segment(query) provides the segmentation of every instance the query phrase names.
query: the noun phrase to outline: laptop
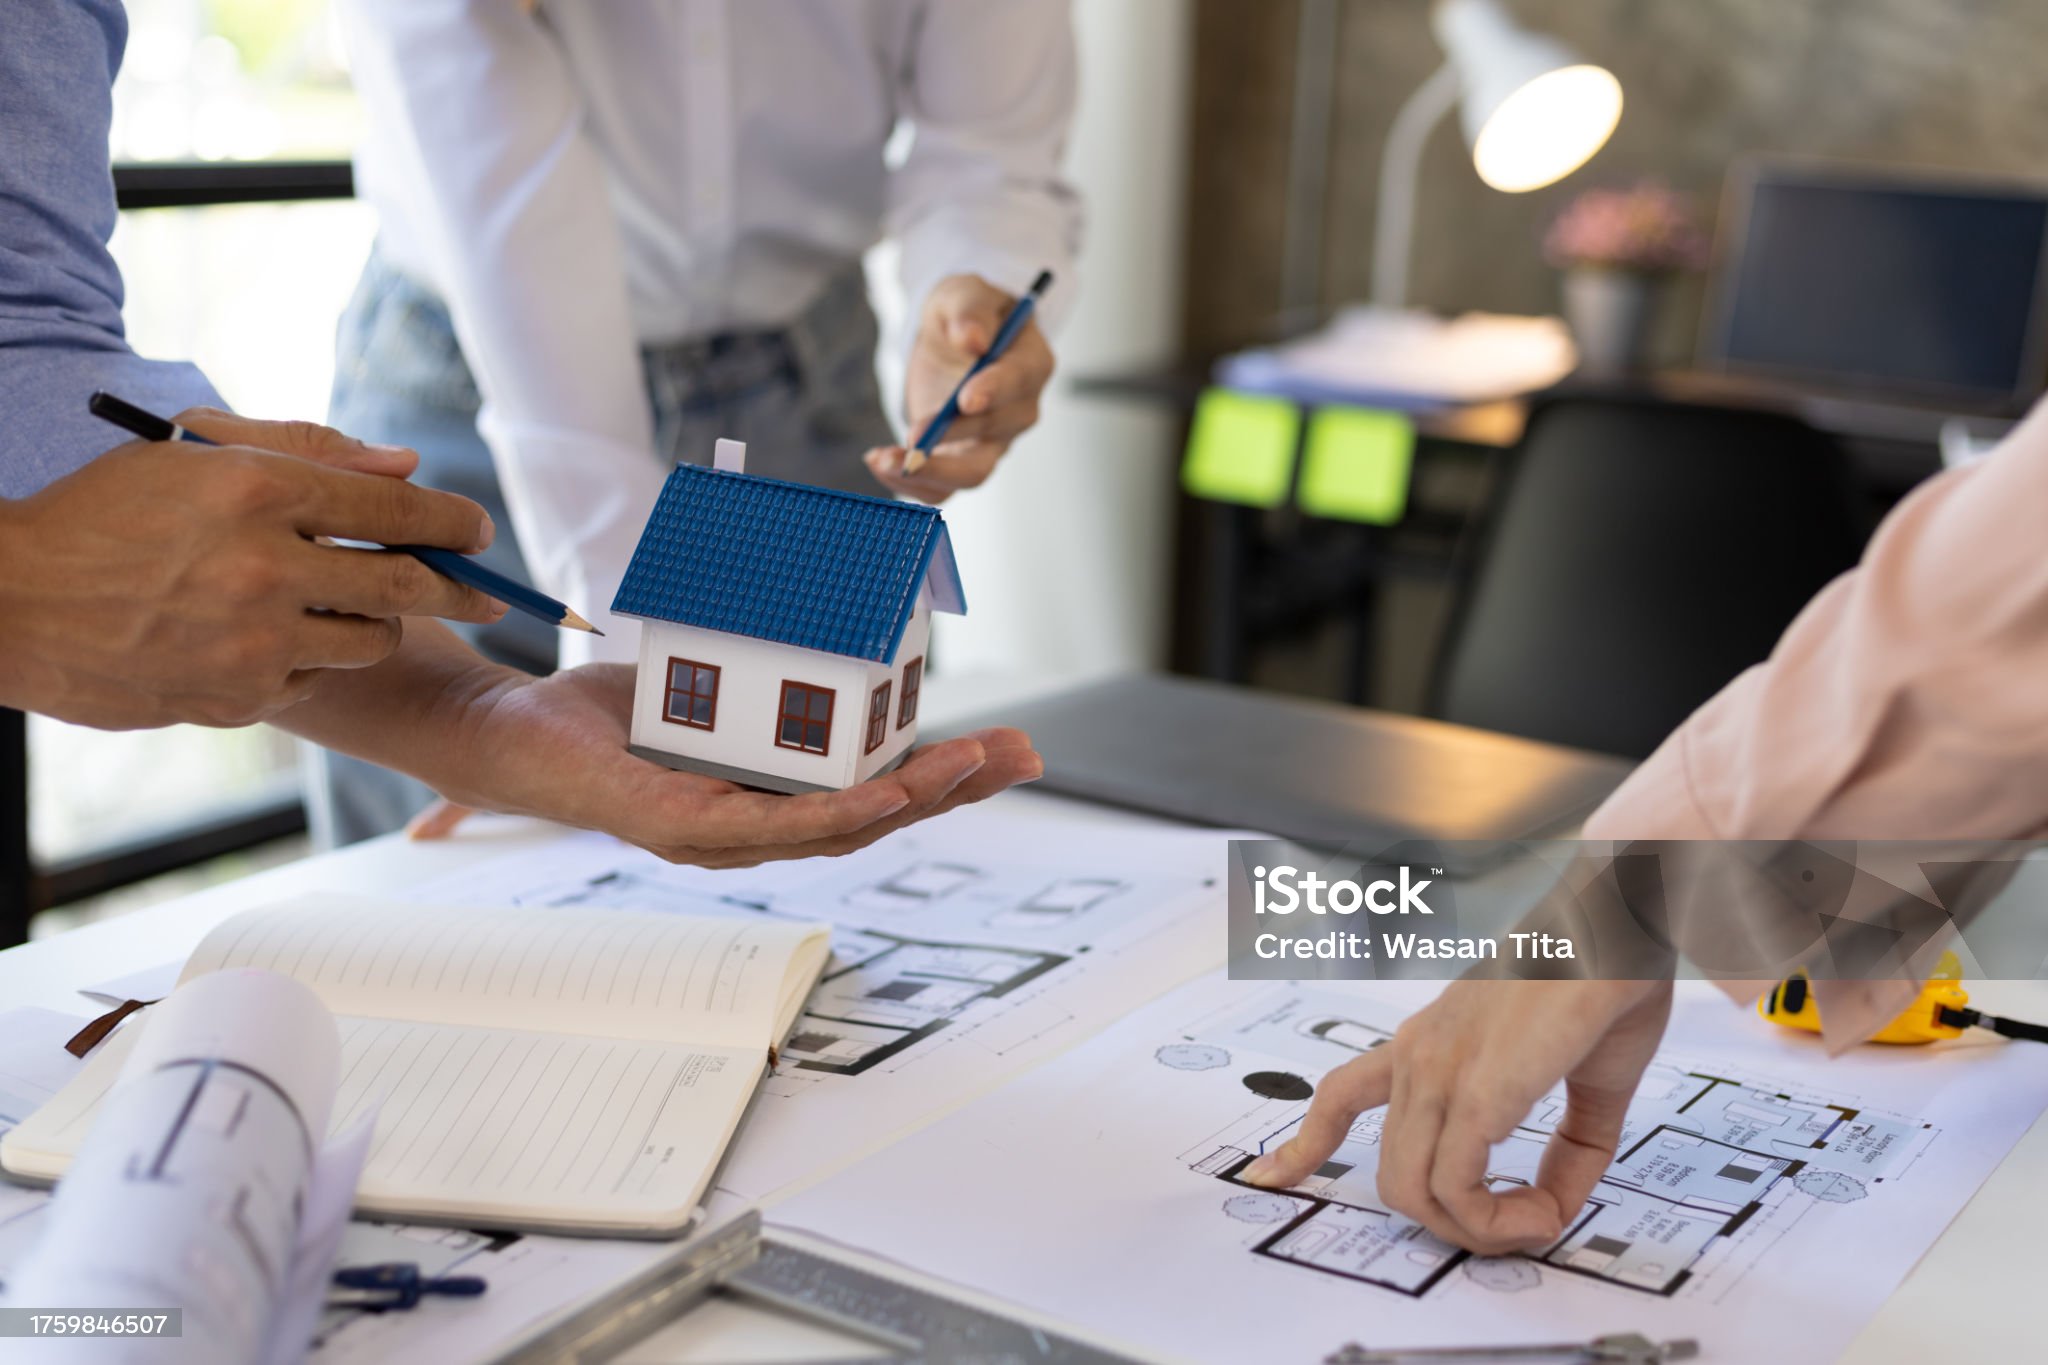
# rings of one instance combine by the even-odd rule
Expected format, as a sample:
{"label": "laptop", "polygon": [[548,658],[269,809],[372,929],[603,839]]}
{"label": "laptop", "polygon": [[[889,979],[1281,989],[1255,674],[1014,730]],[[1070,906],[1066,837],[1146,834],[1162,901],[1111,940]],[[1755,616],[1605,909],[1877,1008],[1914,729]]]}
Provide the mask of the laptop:
{"label": "laptop", "polygon": [[2032,404],[2048,374],[2048,184],[1808,162],[1751,160],[1732,172],[1699,349],[1700,368],[1674,377],[1680,396],[1734,396],[1826,407],[1811,414],[1816,423],[1843,433],[1916,440],[1932,437],[1928,413],[2015,416]]}
{"label": "laptop", "polygon": [[1489,862],[1480,846],[1565,833],[1611,791],[1633,766],[1626,761],[1452,724],[1172,676],[1143,674],[1112,678],[952,728],[956,734],[994,723],[1026,729],[1046,763],[1039,789],[1214,826],[1258,829],[1322,849],[1418,841],[1465,843],[1465,871]]}

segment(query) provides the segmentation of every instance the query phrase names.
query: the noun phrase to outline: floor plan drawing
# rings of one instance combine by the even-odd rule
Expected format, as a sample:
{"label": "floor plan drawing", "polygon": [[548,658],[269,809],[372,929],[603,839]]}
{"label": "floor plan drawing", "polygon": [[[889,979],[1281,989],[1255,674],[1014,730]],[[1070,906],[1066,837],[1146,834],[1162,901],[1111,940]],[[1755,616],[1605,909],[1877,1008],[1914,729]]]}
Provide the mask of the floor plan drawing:
{"label": "floor plan drawing", "polygon": [[[1254,1188],[1241,1179],[1245,1163],[1295,1135],[1306,1108],[1280,1077],[1314,1082],[1386,1044],[1441,988],[1424,982],[1233,981],[1219,973],[1193,980],[943,1119],[770,1206],[770,1223],[833,1240],[1062,1319],[1087,1322],[1141,1354],[1226,1365],[1248,1360],[1311,1365],[1354,1341],[1379,1349],[1491,1346],[1637,1332],[1653,1340],[1699,1339],[1703,1362],[1806,1361],[1838,1358],[2039,1114],[2048,1088],[2048,1048],[1995,1044],[1857,1050],[1832,1059],[1818,1038],[1766,1026],[1705,982],[1679,983],[1663,1049],[1640,1080],[1614,1160],[1556,1243],[1516,1256],[1475,1257],[1389,1209],[1377,1192],[1383,1110],[1361,1114],[1320,1169],[1291,1190]],[[1501,1186],[1532,1182],[1564,1107],[1552,1092],[1490,1154],[1487,1179]]]}
{"label": "floor plan drawing", "polygon": [[1189,1038],[1221,1048],[1240,1047],[1304,1068],[1312,1077],[1392,1038],[1392,1030],[1356,1019],[1357,1007],[1338,993],[1289,989],[1276,991],[1247,992],[1250,1001],[1189,1025]]}
{"label": "floor plan drawing", "polygon": [[[1526,1258],[1548,1268],[1651,1294],[1679,1295],[1696,1276],[1743,1264],[1815,1202],[1850,1203],[1908,1168],[1940,1135],[1929,1122],[1781,1089],[1773,1082],[1727,1077],[1662,1056],[1644,1075],[1628,1117],[1618,1156],[1573,1224],[1556,1244]],[[1425,1296],[1471,1257],[1386,1208],[1375,1193],[1381,1110],[1363,1115],[1337,1153],[1305,1182],[1285,1194],[1297,1201],[1293,1214],[1250,1248],[1254,1254],[1411,1296]],[[1241,1048],[1268,1047],[1289,1061],[1307,1061],[1313,1047],[1370,1050],[1392,1034],[1344,1014],[1345,1004],[1312,989],[1287,989],[1229,1016],[1196,1022],[1193,1037],[1230,1038]],[[1191,1169],[1237,1186],[1244,1165],[1291,1136],[1305,1107],[1277,1116],[1263,1105],[1182,1155]],[[1531,1182],[1565,1105],[1561,1091],[1544,1099],[1517,1130],[1494,1150],[1489,1177],[1494,1184]],[[1466,1277],[1489,1288],[1512,1281],[1507,1272],[1490,1271]],[[1256,1095],[1275,1096],[1273,1088],[1253,1072],[1244,1083]]]}
{"label": "floor plan drawing", "polygon": [[833,958],[781,1052],[801,1069],[855,1076],[929,1037],[978,1002],[999,999],[1068,961],[1064,955],[1013,948],[911,939],[874,930],[841,928],[833,936]]}
{"label": "floor plan drawing", "polygon": [[998,909],[986,922],[992,927],[1037,930],[1057,929],[1074,921],[1130,887],[1118,879],[1098,877],[1059,878],[1017,904]]}
{"label": "floor plan drawing", "polygon": [[844,897],[846,904],[857,909],[888,914],[922,909],[947,899],[981,881],[984,875],[979,869],[964,863],[936,861],[920,861],[849,891]]}

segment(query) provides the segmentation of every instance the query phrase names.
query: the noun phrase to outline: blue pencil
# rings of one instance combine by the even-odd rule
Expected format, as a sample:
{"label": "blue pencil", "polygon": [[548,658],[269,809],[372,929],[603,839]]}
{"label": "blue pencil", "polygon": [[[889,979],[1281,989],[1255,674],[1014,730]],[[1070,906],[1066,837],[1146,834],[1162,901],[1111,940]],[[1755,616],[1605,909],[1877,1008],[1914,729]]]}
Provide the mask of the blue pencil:
{"label": "blue pencil", "polygon": [[[549,624],[601,635],[599,630],[565,604],[478,563],[465,555],[435,546],[389,546],[391,550],[411,555],[434,571]],[[219,444],[106,392],[94,392],[88,406],[92,414],[147,441],[181,441],[204,445]]]}
{"label": "blue pencil", "polygon": [[1001,357],[1016,339],[1032,316],[1038,303],[1053,282],[1052,271],[1042,271],[1005,319],[988,349],[975,363],[961,380],[905,460],[904,473],[914,473],[921,469],[943,436],[960,414],[960,398],[966,384]]}

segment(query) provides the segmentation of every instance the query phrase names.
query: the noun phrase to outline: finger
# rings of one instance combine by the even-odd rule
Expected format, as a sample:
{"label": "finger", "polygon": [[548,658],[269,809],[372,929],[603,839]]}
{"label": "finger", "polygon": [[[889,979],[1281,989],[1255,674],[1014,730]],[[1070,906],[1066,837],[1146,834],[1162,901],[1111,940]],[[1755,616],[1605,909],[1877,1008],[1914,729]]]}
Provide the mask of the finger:
{"label": "finger", "polygon": [[[958,771],[965,741],[982,746],[983,762],[952,779],[951,789],[935,804],[920,806],[907,800],[897,811],[856,830],[799,843],[714,846],[708,838],[690,847],[642,845],[668,859],[706,866],[749,866],[764,862],[816,856],[839,856],[866,846],[897,829],[961,805],[986,798],[1021,782],[1031,781],[1042,775],[1043,765],[1024,732],[1010,727],[991,727],[945,743],[941,756]],[[912,751],[903,768],[927,762],[925,747]],[[912,771],[913,785],[922,790],[928,785],[922,771]],[[715,783],[726,792],[759,797],[727,783]],[[768,802],[787,801],[791,798],[761,797]],[[949,780],[942,772],[937,781]]]}
{"label": "finger", "polygon": [[990,752],[984,763],[957,782],[938,802],[924,807],[910,806],[851,835],[794,848],[753,851],[767,857],[843,856],[911,824],[937,817],[960,806],[979,802],[1021,783],[1036,781],[1043,773],[1043,760],[1027,746]]}
{"label": "finger", "polygon": [[996,749],[984,748],[984,761],[953,786],[938,803],[925,812],[923,818],[930,818],[961,805],[978,802],[1018,784],[1037,781],[1044,773],[1043,759],[1026,742],[1020,746]]}
{"label": "finger", "polygon": [[318,669],[293,670],[286,676],[279,705],[272,714],[276,714],[295,706],[311,698],[327,676],[326,670]]}
{"label": "finger", "polygon": [[[1025,400],[975,414],[959,413],[947,427],[933,453],[949,452],[951,448],[983,443],[1006,445],[1035,425],[1040,413],[1036,401]],[[937,419],[935,415],[914,425],[908,443],[914,447],[922,440],[932,420]]]}
{"label": "finger", "polygon": [[1496,1193],[1485,1181],[1494,1139],[1481,1123],[1460,1108],[1449,1114],[1437,1143],[1429,1184],[1432,1197],[1448,1221],[1444,1230],[1431,1229],[1456,1244],[1483,1254],[1503,1254],[1551,1244],[1563,1233],[1554,1201],[1544,1192],[1516,1185]]}
{"label": "finger", "polygon": [[417,841],[430,841],[448,838],[474,811],[470,808],[443,800],[437,801],[412,819],[406,827],[407,838]]}
{"label": "finger", "polygon": [[960,737],[980,744],[988,755],[992,756],[1000,751],[1013,750],[1030,750],[1034,747],[1028,733],[1015,727],[997,726],[979,729]]}
{"label": "finger", "polygon": [[929,502],[943,501],[952,490],[927,489],[921,468],[929,463],[929,456],[919,456],[921,471],[917,474],[906,473],[906,465],[914,455],[907,447],[874,447],[863,456],[863,462],[873,477],[889,491]]}
{"label": "finger", "polygon": [[956,492],[980,486],[992,475],[1004,452],[1004,447],[983,444],[952,448],[941,446],[914,473],[907,470],[908,452],[896,447],[872,451],[863,459],[877,481],[893,491],[932,504],[941,503]]}
{"label": "finger", "polygon": [[1034,416],[1037,403],[1053,372],[1052,354],[1034,327],[1028,328],[1005,353],[967,381],[961,392],[960,407],[963,415],[972,416],[1006,410],[1031,410]]}
{"label": "finger", "polygon": [[679,834],[686,834],[688,845],[701,849],[746,849],[776,845],[806,845],[859,831],[913,804],[913,798],[894,774],[839,791],[790,796],[737,790],[732,793],[708,798],[687,784],[669,784],[684,794],[683,807],[663,820],[668,827],[653,843],[675,845]]}
{"label": "finger", "polygon": [[1398,1078],[1382,1129],[1377,1172],[1377,1193],[1389,1209],[1420,1222],[1440,1239],[1452,1240],[1455,1223],[1431,1192],[1431,1176],[1436,1148],[1444,1126],[1448,1100],[1437,1065],[1412,1058]]}
{"label": "finger", "polygon": [[385,477],[408,478],[416,471],[419,460],[417,453],[405,447],[369,443],[317,423],[302,421],[265,421],[209,408],[193,408],[176,416],[178,424],[219,444],[246,446],[300,457],[336,468]]}
{"label": "finger", "polygon": [[414,556],[396,550],[372,550],[338,546],[311,546],[308,553],[318,557],[310,569],[306,587],[310,605],[355,616],[372,617],[428,616],[480,624],[492,624],[506,615],[506,605],[485,594],[435,572]]}
{"label": "finger", "polygon": [[993,751],[979,768],[972,770],[935,803],[921,807],[909,804],[894,814],[850,834],[798,845],[767,846],[761,845],[718,851],[721,857],[746,858],[746,864],[811,857],[839,857],[865,847],[910,824],[940,816],[956,807],[984,800],[1018,784],[1036,780],[1043,772],[1042,760],[1027,746]]}
{"label": "finger", "polygon": [[1539,1168],[1535,1187],[1546,1195],[1561,1233],[1563,1224],[1576,1215],[1615,1158],[1627,1112],[1628,1095],[1603,1093],[1566,1081],[1566,1111],[1545,1150]]}
{"label": "finger", "polygon": [[905,471],[905,477],[912,481],[951,490],[978,486],[990,477],[1009,448],[1007,442],[973,442],[948,440],[934,449],[925,463],[914,472]]}
{"label": "finger", "polygon": [[302,624],[296,654],[296,666],[300,668],[331,668],[354,669],[374,666],[389,657],[403,642],[403,625],[394,619],[323,613],[309,613]]}
{"label": "finger", "polygon": [[1383,1047],[1356,1058],[1322,1077],[1296,1135],[1280,1147],[1250,1163],[1239,1175],[1244,1182],[1271,1188],[1288,1188],[1299,1184],[1326,1162],[1348,1136],[1359,1114],[1388,1103],[1392,1081],[1392,1054]]}
{"label": "finger", "polygon": [[987,763],[987,752],[979,742],[965,738],[947,740],[914,749],[890,775],[911,798],[906,811],[928,812]]}
{"label": "finger", "polygon": [[390,478],[375,477],[354,472],[298,466],[303,472],[302,498],[295,528],[305,537],[324,535],[391,546],[425,545],[472,554],[488,547],[494,536],[494,525],[485,510],[469,499]]}
{"label": "finger", "polygon": [[929,297],[928,322],[935,323],[939,334],[945,343],[968,355],[978,357],[988,349],[1015,300],[977,276],[950,276],[936,286]]}

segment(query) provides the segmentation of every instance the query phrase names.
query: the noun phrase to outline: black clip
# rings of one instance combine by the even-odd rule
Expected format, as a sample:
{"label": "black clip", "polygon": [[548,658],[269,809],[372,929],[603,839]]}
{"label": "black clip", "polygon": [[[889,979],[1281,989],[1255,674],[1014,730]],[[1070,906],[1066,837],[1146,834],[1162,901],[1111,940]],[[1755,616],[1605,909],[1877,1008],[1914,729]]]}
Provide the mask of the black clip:
{"label": "black clip", "polygon": [[397,1262],[365,1266],[339,1268],[332,1279],[340,1293],[330,1293],[327,1299],[328,1308],[356,1308],[374,1312],[414,1309],[426,1294],[473,1298],[485,1292],[488,1283],[478,1276],[424,1277],[417,1263]]}

